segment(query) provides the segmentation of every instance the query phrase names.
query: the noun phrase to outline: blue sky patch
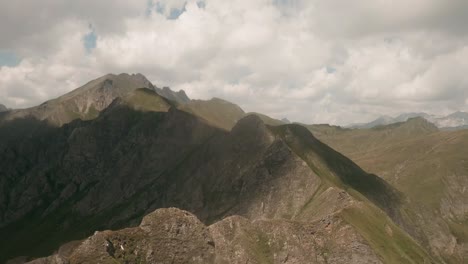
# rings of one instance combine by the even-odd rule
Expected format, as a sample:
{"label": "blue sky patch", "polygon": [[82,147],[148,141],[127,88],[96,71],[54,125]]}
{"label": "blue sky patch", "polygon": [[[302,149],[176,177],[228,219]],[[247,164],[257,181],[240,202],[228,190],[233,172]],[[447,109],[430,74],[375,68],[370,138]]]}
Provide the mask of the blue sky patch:
{"label": "blue sky patch", "polygon": [[152,0],[148,0],[147,3],[145,13],[147,17],[150,16],[154,7],[154,2]]}
{"label": "blue sky patch", "polygon": [[186,10],[185,6],[181,9],[176,9],[174,8],[170,10],[170,15],[169,13],[168,19],[173,20],[178,19],[180,15],[184,13]]}
{"label": "blue sky patch", "polygon": [[[160,14],[165,15],[167,10],[166,11],[167,6],[159,2],[155,2],[152,0],[148,0],[146,10],[146,16],[149,17],[153,11]],[[186,10],[185,4],[184,7],[180,9],[176,8],[171,8],[167,17],[167,19],[171,20],[175,20],[179,18],[181,14],[183,14]]]}
{"label": "blue sky patch", "polygon": [[18,65],[21,61],[21,59],[13,52],[8,51],[4,51],[0,50],[0,67],[3,66],[14,67]]}
{"label": "blue sky patch", "polygon": [[83,37],[83,40],[84,46],[87,52],[89,53],[96,47],[97,43],[97,36],[94,29],[92,25],[90,25],[90,29],[91,31]]}

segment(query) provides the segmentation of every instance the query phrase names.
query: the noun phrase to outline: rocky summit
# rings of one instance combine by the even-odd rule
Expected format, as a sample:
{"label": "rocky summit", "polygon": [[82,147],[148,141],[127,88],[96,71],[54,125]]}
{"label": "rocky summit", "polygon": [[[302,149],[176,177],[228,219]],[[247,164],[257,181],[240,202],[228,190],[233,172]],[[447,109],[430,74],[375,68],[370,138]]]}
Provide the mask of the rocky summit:
{"label": "rocky summit", "polygon": [[[461,192],[435,201],[454,205],[438,208],[430,214],[415,210],[419,204],[426,206],[405,188],[412,175],[406,173],[400,182],[389,176],[386,169],[375,169],[358,157],[366,157],[361,148],[375,148],[381,156],[386,142],[399,141],[402,146],[416,134],[432,136],[442,132],[424,119],[412,119],[406,123],[364,130],[354,130],[328,126],[310,126],[288,123],[255,113],[246,114],[240,107],[218,98],[210,100],[189,100],[185,93],[157,88],[141,75],[120,74],[101,77],[66,95],[29,109],[11,111],[0,117],[0,232],[0,262],[15,263],[346,263],[460,263],[467,255],[463,251],[464,229],[462,203],[449,202],[464,197]],[[433,218],[437,221],[457,220],[443,227],[454,231],[436,230],[438,225],[425,217],[444,214],[448,217]],[[439,238],[457,231],[457,247],[444,248],[444,241]],[[397,162],[391,158],[377,161],[385,168]],[[422,186],[437,187],[420,179]],[[418,192],[429,191],[421,187]]]}

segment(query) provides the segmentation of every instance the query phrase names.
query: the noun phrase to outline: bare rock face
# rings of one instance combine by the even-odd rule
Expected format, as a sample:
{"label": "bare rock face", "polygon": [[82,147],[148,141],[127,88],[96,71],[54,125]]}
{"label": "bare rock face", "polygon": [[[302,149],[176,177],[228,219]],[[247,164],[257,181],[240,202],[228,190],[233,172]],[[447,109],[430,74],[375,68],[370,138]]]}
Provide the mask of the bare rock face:
{"label": "bare rock face", "polygon": [[[64,95],[52,100],[50,100],[38,106],[26,109],[11,110],[2,120],[13,120],[18,118],[33,117],[39,120],[44,120],[55,126],[61,126],[77,119],[88,120],[96,118],[100,112],[107,108],[116,98],[125,96],[140,88],[145,88],[156,92],[156,89],[146,77],[140,74],[128,74],[124,73],[118,75],[108,74],[92,81]],[[168,91],[165,94],[170,97],[172,91]]]}
{"label": "bare rock face", "polygon": [[98,232],[83,241],[62,246],[56,254],[46,258],[37,259],[27,263],[32,264],[70,264],[93,263],[217,263],[286,263],[290,264],[309,263],[383,263],[359,233],[350,225],[337,216],[331,216],[312,222],[308,222],[281,220],[260,220],[252,222],[246,218],[238,216],[231,216],[208,227],[203,224],[192,214],[175,208],[159,209],[143,218],[142,222],[138,227],[119,230]]}
{"label": "bare rock face", "polygon": [[30,264],[69,264],[92,263],[237,263],[286,263],[290,264],[311,263],[383,263],[359,233],[350,225],[337,216],[329,216],[314,222],[308,222],[281,220],[258,220],[252,222],[246,218],[238,216],[231,216],[206,228],[193,214],[174,208],[156,210],[145,217],[139,227],[123,229],[118,231],[108,231],[98,232],[83,241],[64,246],[54,255],[28,262]]}
{"label": "bare rock face", "polygon": [[192,263],[214,263],[214,243],[207,227],[192,214],[175,208],[160,209],[146,216],[138,227],[124,229],[117,231],[109,231],[97,232],[77,245],[67,254],[59,253],[50,257],[28,262],[32,264],[53,264],[110,263]]}

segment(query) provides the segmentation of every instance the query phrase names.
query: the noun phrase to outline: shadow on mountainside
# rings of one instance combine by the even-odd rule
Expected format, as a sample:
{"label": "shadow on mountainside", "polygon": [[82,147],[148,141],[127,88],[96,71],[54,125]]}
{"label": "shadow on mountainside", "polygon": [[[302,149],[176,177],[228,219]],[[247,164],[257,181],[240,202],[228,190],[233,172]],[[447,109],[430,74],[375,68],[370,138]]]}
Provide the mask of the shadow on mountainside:
{"label": "shadow on mountainside", "polygon": [[[123,104],[113,103],[94,120],[86,121],[77,120],[60,127],[53,127],[44,122],[29,118],[10,121],[0,125],[0,219],[0,234],[6,239],[0,240],[0,262],[15,256],[26,255],[33,257],[48,255],[65,242],[85,238],[97,230],[114,229],[138,225],[144,216],[158,208],[174,206],[192,212],[205,223],[212,223],[226,216],[238,214],[254,219],[269,218],[292,218],[311,198],[321,183],[316,175],[331,181],[338,176],[337,186],[356,190],[389,214],[398,209],[401,197],[392,187],[376,176],[368,174],[345,157],[314,138],[305,128],[297,125],[268,127],[256,116],[245,117],[229,132],[210,126],[204,121],[188,113],[172,108],[165,112],[152,112],[138,111]],[[302,165],[305,159],[310,167]]]}

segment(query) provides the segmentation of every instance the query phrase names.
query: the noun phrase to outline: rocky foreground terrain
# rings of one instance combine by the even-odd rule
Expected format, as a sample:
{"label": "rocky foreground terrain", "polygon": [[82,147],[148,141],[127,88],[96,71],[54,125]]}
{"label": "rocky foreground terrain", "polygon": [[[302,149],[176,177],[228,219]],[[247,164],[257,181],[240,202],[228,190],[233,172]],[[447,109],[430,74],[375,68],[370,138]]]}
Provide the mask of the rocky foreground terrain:
{"label": "rocky foreground terrain", "polygon": [[[0,262],[29,263],[462,263],[467,255],[462,246],[454,247],[439,238],[453,236],[438,223],[445,211],[427,214],[425,210],[414,211],[420,204],[409,191],[393,180],[395,173],[382,175],[368,173],[351,160],[320,141],[317,137],[358,160],[338,137],[345,129],[287,124],[260,114],[247,114],[237,106],[220,99],[205,101],[187,99],[185,93],[157,88],[141,75],[121,74],[101,77],[66,95],[30,109],[8,111],[0,114],[0,233]],[[417,126],[399,130],[397,137],[410,136],[423,130],[431,134],[431,124],[422,123]],[[370,137],[377,142],[390,142],[392,133],[383,133]],[[461,223],[456,227],[463,235],[465,225]],[[373,145],[364,140],[357,147]],[[465,198],[456,193],[452,201]],[[380,172],[359,161],[375,173]],[[461,234],[456,244],[464,243]],[[433,221],[425,216],[439,216]]]}
{"label": "rocky foreground terrain", "polygon": [[160,209],[145,216],[139,226],[116,231],[109,231],[97,232],[90,237],[81,242],[71,242],[61,247],[55,255],[28,262],[32,264],[51,263],[311,263],[379,263],[383,263],[365,241],[354,229],[337,218],[331,218],[312,223],[307,223],[279,220],[275,221],[267,220],[260,220],[252,222],[245,218],[238,216],[232,216],[208,227],[201,222],[191,213],[174,208]]}

